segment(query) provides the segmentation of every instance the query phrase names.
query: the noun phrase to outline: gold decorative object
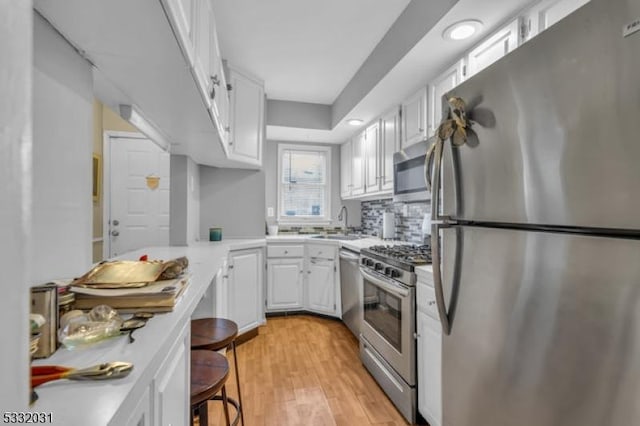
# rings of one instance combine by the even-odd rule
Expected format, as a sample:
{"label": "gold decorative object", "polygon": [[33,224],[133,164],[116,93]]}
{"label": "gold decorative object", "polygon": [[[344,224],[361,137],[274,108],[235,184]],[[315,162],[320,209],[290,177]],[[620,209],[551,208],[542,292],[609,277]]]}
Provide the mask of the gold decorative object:
{"label": "gold decorative object", "polygon": [[159,177],[151,175],[146,177],[146,183],[148,188],[152,190],[156,190],[159,186],[160,177]]}

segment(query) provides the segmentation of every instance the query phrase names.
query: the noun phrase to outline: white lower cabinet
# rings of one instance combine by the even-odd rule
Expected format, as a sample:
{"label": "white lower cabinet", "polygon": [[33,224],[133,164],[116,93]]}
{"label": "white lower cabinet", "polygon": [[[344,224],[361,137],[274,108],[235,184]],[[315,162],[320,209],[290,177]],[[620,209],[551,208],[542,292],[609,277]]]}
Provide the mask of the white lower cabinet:
{"label": "white lower cabinet", "polygon": [[263,249],[248,249],[246,250],[231,251],[229,255],[227,292],[228,296],[228,315],[231,320],[237,323],[239,335],[264,323],[263,300],[262,290],[263,286]]}
{"label": "white lower cabinet", "polygon": [[417,317],[418,373],[418,410],[431,426],[442,426],[442,421],[441,368],[441,359],[442,341],[441,326],[439,322],[422,311],[417,311]]}
{"label": "white lower cabinet", "polygon": [[171,425],[176,426],[189,424],[190,420],[190,326],[188,322],[183,329],[174,345],[161,365],[154,379],[154,404],[155,414],[153,424],[166,426]]}
{"label": "white lower cabinet", "polygon": [[151,411],[150,391],[147,387],[143,395],[135,406],[126,422],[126,426],[152,426]]}
{"label": "white lower cabinet", "polygon": [[308,272],[306,308],[310,311],[331,315],[336,315],[337,310],[336,291],[336,268],[334,259],[313,259],[309,259]]}
{"label": "white lower cabinet", "polygon": [[269,259],[267,263],[267,310],[272,311],[301,309],[303,306],[303,284],[304,262],[303,258],[284,258],[280,259]]}

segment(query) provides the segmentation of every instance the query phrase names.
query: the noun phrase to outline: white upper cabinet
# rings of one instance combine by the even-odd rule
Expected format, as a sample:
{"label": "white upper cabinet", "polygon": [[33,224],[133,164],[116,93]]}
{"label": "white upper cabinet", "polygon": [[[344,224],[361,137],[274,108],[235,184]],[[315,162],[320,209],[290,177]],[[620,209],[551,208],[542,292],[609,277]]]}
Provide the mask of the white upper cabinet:
{"label": "white upper cabinet", "polygon": [[529,40],[570,14],[590,1],[591,0],[544,0],[537,4],[524,14],[522,20],[521,40],[524,42]]}
{"label": "white upper cabinet", "polygon": [[492,64],[512,51],[518,46],[519,34],[519,19],[516,19],[483,42],[471,51],[467,56],[467,73],[466,78],[469,78]]}
{"label": "white upper cabinet", "polygon": [[341,197],[346,198],[351,196],[352,180],[352,141],[347,141],[346,143],[342,144],[340,148],[341,168],[341,173],[340,177],[341,185]]}
{"label": "white upper cabinet", "polygon": [[363,194],[365,190],[364,182],[365,178],[365,132],[363,131],[352,139],[352,165],[353,165],[351,178],[352,180],[351,195],[354,196]]}
{"label": "white upper cabinet", "polygon": [[379,132],[380,128],[378,121],[368,127],[365,131],[365,193],[379,192],[380,188],[379,161]]}
{"label": "white upper cabinet", "polygon": [[178,40],[189,61],[193,64],[196,39],[195,28],[196,0],[162,0],[169,12],[169,17],[175,29]]}
{"label": "white upper cabinet", "polygon": [[389,191],[393,190],[393,156],[395,152],[400,150],[400,119],[399,108],[396,107],[381,118],[380,123],[381,130],[380,157],[380,179],[382,191]]}
{"label": "white upper cabinet", "polygon": [[427,87],[419,89],[419,91],[402,103],[402,137],[401,150],[409,146],[425,139],[427,134]]}
{"label": "white upper cabinet", "polygon": [[[205,0],[196,2],[195,41],[195,54],[193,58],[193,68],[198,86],[201,91],[207,107],[211,108],[212,98],[211,94],[213,75],[212,65],[216,62],[211,60],[214,55],[212,43],[212,34],[215,34],[212,6],[210,1]],[[218,62],[221,59],[215,58]]]}
{"label": "white upper cabinet", "polygon": [[263,82],[230,66],[229,68],[231,89],[230,94],[230,119],[229,158],[257,165],[262,165],[262,149],[264,129],[264,86]]}
{"label": "white upper cabinet", "polygon": [[[209,90],[209,94],[212,100],[210,107],[212,117],[218,129],[226,153],[228,153],[228,147],[230,128],[229,119],[230,107],[229,92],[227,89],[227,81],[224,70],[223,61],[221,56],[216,31],[211,32],[211,50],[210,67],[211,73]],[[214,18],[212,15],[212,23]]]}
{"label": "white upper cabinet", "polygon": [[441,122],[443,117],[443,95],[453,89],[463,81],[464,60],[459,61],[433,80],[429,86],[429,136],[434,135],[436,130]]}

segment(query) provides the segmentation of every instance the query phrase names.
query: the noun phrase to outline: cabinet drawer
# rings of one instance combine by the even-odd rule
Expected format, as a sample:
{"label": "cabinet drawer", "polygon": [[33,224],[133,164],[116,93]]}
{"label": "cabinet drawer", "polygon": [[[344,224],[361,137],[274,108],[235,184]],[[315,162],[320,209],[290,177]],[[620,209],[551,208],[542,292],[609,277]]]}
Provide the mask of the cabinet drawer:
{"label": "cabinet drawer", "polygon": [[290,258],[293,257],[304,257],[304,245],[269,245],[267,248],[267,255],[269,258],[278,257]]}
{"label": "cabinet drawer", "polygon": [[436,302],[435,289],[421,282],[417,282],[416,299],[418,310],[419,310],[427,314],[434,319],[439,321],[439,315]]}
{"label": "cabinet drawer", "polygon": [[308,254],[309,258],[334,259],[335,257],[336,250],[335,246],[328,245],[322,244],[317,245],[308,245],[307,250],[308,248]]}

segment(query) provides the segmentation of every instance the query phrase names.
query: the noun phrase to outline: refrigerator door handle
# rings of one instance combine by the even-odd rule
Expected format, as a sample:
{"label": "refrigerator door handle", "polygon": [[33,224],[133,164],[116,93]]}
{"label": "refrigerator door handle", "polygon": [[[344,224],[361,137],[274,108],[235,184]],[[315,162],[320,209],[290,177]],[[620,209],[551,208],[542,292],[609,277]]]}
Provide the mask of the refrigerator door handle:
{"label": "refrigerator door handle", "polygon": [[448,336],[451,330],[449,317],[444,299],[440,259],[439,234],[440,229],[449,227],[450,224],[448,218],[440,216],[439,212],[440,208],[440,176],[444,141],[438,137],[434,143],[435,153],[434,164],[432,178],[433,184],[431,190],[432,194],[431,198],[432,204],[431,216],[432,220],[431,245],[432,255],[432,263],[436,301],[443,333]]}
{"label": "refrigerator door handle", "polygon": [[425,158],[425,182],[427,191],[432,191],[432,178],[431,180],[432,159],[434,151],[439,140],[435,140],[430,146],[427,151]]}

